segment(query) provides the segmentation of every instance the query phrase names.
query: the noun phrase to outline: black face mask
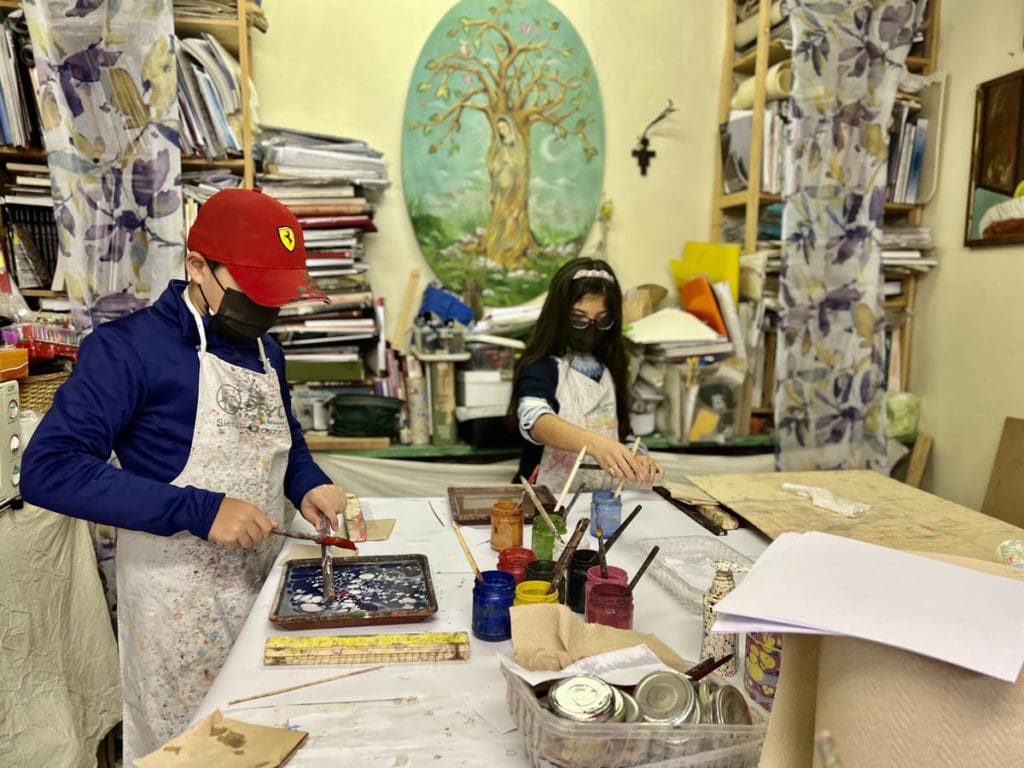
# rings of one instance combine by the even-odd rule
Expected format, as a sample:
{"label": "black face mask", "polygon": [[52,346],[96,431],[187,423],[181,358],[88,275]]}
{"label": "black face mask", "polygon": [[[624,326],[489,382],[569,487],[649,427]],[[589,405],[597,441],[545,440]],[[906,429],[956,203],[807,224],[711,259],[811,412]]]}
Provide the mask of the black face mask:
{"label": "black face mask", "polygon": [[[219,336],[227,340],[235,342],[257,339],[267,332],[276,322],[279,312],[278,307],[265,307],[256,303],[243,293],[231,288],[225,288],[211,270],[213,277],[224,293],[217,312],[210,317],[210,329]],[[200,285],[200,291],[207,306],[207,313],[209,313],[209,303]]]}
{"label": "black face mask", "polygon": [[570,328],[568,340],[569,347],[574,351],[583,354],[592,354],[600,342],[606,332],[598,329],[595,325],[591,324],[584,329]]}

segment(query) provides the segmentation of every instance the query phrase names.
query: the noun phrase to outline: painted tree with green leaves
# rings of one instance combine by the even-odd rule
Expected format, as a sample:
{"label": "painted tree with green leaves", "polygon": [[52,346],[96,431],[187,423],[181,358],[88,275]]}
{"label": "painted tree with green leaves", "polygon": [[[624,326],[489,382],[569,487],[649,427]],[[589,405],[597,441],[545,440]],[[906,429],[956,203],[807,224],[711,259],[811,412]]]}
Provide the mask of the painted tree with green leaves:
{"label": "painted tree with green leaves", "polygon": [[459,151],[459,135],[464,119],[485,119],[491,131],[486,166],[490,181],[490,215],[482,241],[474,247],[508,271],[526,266],[528,254],[540,250],[531,230],[528,206],[532,127],[547,124],[560,139],[577,141],[588,162],[598,153],[587,132],[594,118],[585,113],[588,83],[594,78],[588,67],[573,72],[573,50],[565,45],[557,51],[551,42],[560,22],[547,19],[520,20],[515,28],[511,19],[513,0],[504,0],[503,4],[490,7],[486,18],[463,17],[447,32],[454,49],[425,63],[426,74],[417,87],[420,92],[432,92],[442,106],[423,123],[414,123],[408,127],[435,138],[428,151],[432,154],[446,149],[453,154]]}

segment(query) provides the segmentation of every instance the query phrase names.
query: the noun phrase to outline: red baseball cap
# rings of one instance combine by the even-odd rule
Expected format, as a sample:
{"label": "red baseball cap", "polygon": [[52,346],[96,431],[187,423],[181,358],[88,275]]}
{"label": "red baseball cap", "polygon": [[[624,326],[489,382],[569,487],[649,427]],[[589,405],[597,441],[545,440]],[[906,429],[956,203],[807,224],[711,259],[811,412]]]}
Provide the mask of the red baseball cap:
{"label": "red baseball cap", "polygon": [[243,189],[224,189],[213,195],[201,206],[188,235],[187,248],[225,266],[244,293],[257,304],[274,308],[300,301],[329,301],[306,270],[306,254],[301,226],[292,212],[272,197],[258,191]]}

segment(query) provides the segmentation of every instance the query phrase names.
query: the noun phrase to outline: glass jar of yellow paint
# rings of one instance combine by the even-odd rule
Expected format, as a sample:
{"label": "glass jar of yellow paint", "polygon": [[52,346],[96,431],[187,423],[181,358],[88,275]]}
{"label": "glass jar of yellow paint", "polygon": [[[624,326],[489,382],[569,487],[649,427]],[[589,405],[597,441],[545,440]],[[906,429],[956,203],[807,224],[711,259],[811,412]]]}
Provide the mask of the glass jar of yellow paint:
{"label": "glass jar of yellow paint", "polygon": [[550,581],[523,581],[516,587],[515,596],[513,605],[550,604],[558,603],[559,597],[557,590],[549,594]]}

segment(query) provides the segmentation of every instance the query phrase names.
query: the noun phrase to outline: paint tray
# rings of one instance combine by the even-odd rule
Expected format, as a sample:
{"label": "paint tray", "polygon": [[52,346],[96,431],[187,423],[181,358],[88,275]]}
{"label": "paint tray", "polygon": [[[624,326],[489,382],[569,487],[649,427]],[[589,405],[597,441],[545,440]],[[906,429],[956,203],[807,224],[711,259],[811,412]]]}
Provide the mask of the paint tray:
{"label": "paint tray", "polygon": [[[447,489],[453,520],[461,525],[490,525],[491,510],[495,502],[501,500],[509,500],[518,501],[524,492],[523,486],[516,484],[506,485],[470,486],[451,486]],[[548,514],[554,514],[556,500],[546,485],[534,485],[533,489]],[[523,505],[525,523],[530,524],[537,513],[532,500],[527,495]]]}
{"label": "paint tray", "polygon": [[334,558],[333,563],[335,598],[328,607],[323,604],[321,558],[293,560],[287,563],[269,620],[283,629],[298,630],[420,622],[438,611],[438,607],[427,556],[419,554]]}

